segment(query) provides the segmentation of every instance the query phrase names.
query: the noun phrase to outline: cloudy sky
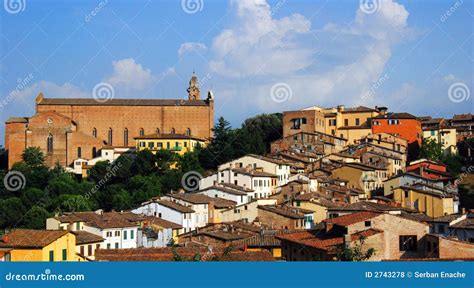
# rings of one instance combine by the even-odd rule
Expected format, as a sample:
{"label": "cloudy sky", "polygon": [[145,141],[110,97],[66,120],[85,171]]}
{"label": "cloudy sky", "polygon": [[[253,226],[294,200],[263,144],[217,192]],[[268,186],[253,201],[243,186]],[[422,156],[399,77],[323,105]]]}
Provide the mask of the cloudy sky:
{"label": "cloudy sky", "polygon": [[[199,75],[203,93],[212,88],[215,97],[216,117],[223,116],[238,127],[245,118],[256,114],[304,108],[313,105],[327,107],[340,104],[347,105],[388,106],[390,111],[405,111],[420,116],[450,117],[454,113],[473,112],[473,30],[474,14],[472,1],[361,0],[349,1],[282,0],[278,1],[253,0],[229,1],[206,0],[160,1],[118,0],[89,1],[21,0],[6,0],[0,16],[0,119],[3,123],[9,116],[30,116],[34,114],[34,99],[40,91],[47,97],[93,97],[93,91],[98,83],[108,83],[114,88],[113,98],[185,98],[187,85],[193,70]],[[0,135],[3,140],[4,128],[1,124]]]}

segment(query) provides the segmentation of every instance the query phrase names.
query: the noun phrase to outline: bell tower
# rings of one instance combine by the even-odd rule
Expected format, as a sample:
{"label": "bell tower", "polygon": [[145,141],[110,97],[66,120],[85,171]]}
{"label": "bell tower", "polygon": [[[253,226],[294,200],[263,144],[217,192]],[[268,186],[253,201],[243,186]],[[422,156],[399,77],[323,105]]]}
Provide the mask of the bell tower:
{"label": "bell tower", "polygon": [[189,82],[189,86],[187,90],[188,94],[188,100],[200,100],[200,91],[199,82],[197,77],[194,71],[193,72],[192,76]]}

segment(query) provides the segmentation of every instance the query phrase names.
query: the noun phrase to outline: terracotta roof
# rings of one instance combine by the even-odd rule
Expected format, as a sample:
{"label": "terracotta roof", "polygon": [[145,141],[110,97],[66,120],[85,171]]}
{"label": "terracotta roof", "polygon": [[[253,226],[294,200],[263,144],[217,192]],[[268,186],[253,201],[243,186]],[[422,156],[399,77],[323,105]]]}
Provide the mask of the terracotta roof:
{"label": "terracotta roof", "polygon": [[5,234],[0,242],[0,247],[21,248],[42,248],[50,244],[56,240],[70,232],[66,230],[44,230],[22,229],[16,229],[6,234]]}
{"label": "terracotta roof", "polygon": [[212,198],[212,202],[214,206],[214,207],[219,209],[222,208],[226,208],[235,207],[237,204],[238,203],[234,201],[221,198],[215,197],[216,198]]}
{"label": "terracotta roof", "polygon": [[344,113],[349,113],[366,112],[377,112],[377,110],[364,106],[356,106],[358,107],[354,107],[344,108],[345,109],[341,112]]}
{"label": "terracotta roof", "polygon": [[110,99],[103,103],[98,103],[95,99],[87,98],[45,98],[36,105],[66,105],[89,106],[207,106],[208,102],[204,100],[197,100],[171,99]]}
{"label": "terracotta roof", "polygon": [[258,209],[260,209],[278,214],[282,216],[294,219],[300,219],[304,218],[304,214],[310,213],[314,212],[309,210],[297,207],[279,206],[274,206],[266,205],[264,206],[258,206]]}
{"label": "terracotta roof", "polygon": [[278,176],[276,175],[271,173],[263,172],[264,171],[251,170],[249,171],[244,168],[226,168],[222,170],[230,170],[233,172],[235,172],[246,175],[258,177],[270,177],[275,178]]}
{"label": "terracotta roof", "polygon": [[431,220],[433,222],[440,222],[449,223],[453,221],[454,220],[458,219],[458,218],[463,216],[463,214],[451,214],[447,215],[441,216]]}
{"label": "terracotta roof", "polygon": [[[344,244],[344,237],[339,235],[328,234],[323,230],[315,230],[311,231],[306,231],[294,233],[277,235],[276,237],[280,239],[300,244],[300,245],[307,246],[318,249],[328,251],[333,251],[339,245]],[[352,234],[351,237],[351,241],[356,241],[360,239],[361,236],[366,238],[383,232],[383,231],[376,229],[371,228],[366,230]]]}
{"label": "terracotta roof", "polygon": [[205,141],[205,139],[199,138],[191,135],[179,134],[150,134],[146,135],[134,137],[134,139],[162,139],[166,140],[181,139],[193,140],[200,141]]}
{"label": "terracotta roof", "polygon": [[78,245],[84,244],[95,243],[104,241],[105,239],[95,234],[85,231],[71,231],[75,236],[76,234],[76,244],[80,244]]}
{"label": "terracotta roof", "polygon": [[417,117],[411,114],[404,112],[400,112],[402,113],[391,113],[381,114],[375,117],[372,118],[374,119],[417,119]]}
{"label": "terracotta roof", "polygon": [[[225,187],[223,187],[219,185],[214,185],[198,191],[195,193],[198,193],[210,190],[216,190],[227,193],[240,196],[246,196],[247,194],[247,193],[237,190],[233,189],[229,189]],[[223,184],[225,183],[220,183]],[[253,191],[248,191],[251,192]]]}
{"label": "terracotta roof", "polygon": [[281,241],[277,238],[276,238],[274,234],[257,234],[250,237],[238,241],[233,244],[237,246],[249,247],[253,248],[254,247],[278,247],[281,245]]}
{"label": "terracotta roof", "polygon": [[180,229],[183,227],[179,224],[169,221],[165,220],[161,218],[150,216],[143,216],[142,221],[143,222],[147,225],[151,225],[152,226],[154,225],[159,226],[163,228]]}
{"label": "terracotta roof", "polygon": [[10,117],[4,122],[7,123],[26,123],[28,122],[28,118],[26,117]]}
{"label": "terracotta roof", "polygon": [[280,165],[289,165],[288,161],[282,160],[283,159],[273,158],[269,157],[260,155],[253,154],[249,154],[246,156],[248,156],[259,159],[265,161]]}
{"label": "terracotta roof", "polygon": [[193,193],[173,193],[171,194],[166,194],[165,196],[185,201],[194,204],[207,204],[211,202],[213,198],[210,197],[206,195]]}
{"label": "terracotta roof", "polygon": [[349,226],[353,224],[368,220],[378,216],[382,214],[378,213],[366,211],[363,211],[361,212],[355,213],[342,216],[334,218],[331,218],[323,220],[323,222],[329,223],[341,226]]}
{"label": "terracotta roof", "polygon": [[213,256],[218,257],[220,261],[275,261],[271,253],[267,251],[256,252],[244,251],[233,251],[224,256],[223,249],[214,249],[210,254],[208,248],[186,247],[167,247],[165,248],[147,248],[125,249],[100,249],[96,251],[96,260],[99,261],[174,261],[175,253],[182,257],[184,261],[192,261],[196,254],[200,254],[202,258],[202,261],[213,261]]}
{"label": "terracotta roof", "polygon": [[227,241],[231,241],[243,239],[244,239],[249,237],[253,235],[248,233],[242,232],[235,232],[215,231],[204,231],[206,232],[202,232],[195,234],[198,235],[204,235],[221,240]]}
{"label": "terracotta roof", "polygon": [[247,187],[243,187],[232,183],[220,183],[217,185],[222,186],[223,186],[231,188],[235,190],[238,190],[244,192],[252,192],[256,191]]}
{"label": "terracotta roof", "polygon": [[165,200],[155,200],[156,202],[157,203],[166,207],[182,213],[193,213],[196,212],[192,209],[188,207],[181,205],[177,203]]}
{"label": "terracotta roof", "polygon": [[121,228],[130,227],[136,227],[139,216],[130,212],[101,212],[103,213],[95,212],[74,212],[70,213],[66,213],[60,216],[54,217],[54,218],[62,223],[85,222],[87,225],[99,228],[100,229]]}
{"label": "terracotta roof", "polygon": [[454,121],[466,121],[466,120],[470,121],[474,120],[474,115],[470,113],[466,114],[455,114],[452,119]]}
{"label": "terracotta roof", "polygon": [[332,209],[331,208],[328,210],[335,211],[359,211],[378,212],[395,211],[399,211],[403,210],[410,211],[409,209],[400,207],[395,207],[379,203],[368,201],[360,201],[355,203],[344,206],[345,207],[340,207]]}
{"label": "terracotta roof", "polygon": [[455,224],[450,226],[451,227],[455,228],[470,229],[474,229],[474,218],[470,218],[468,217],[467,219],[460,221]]}

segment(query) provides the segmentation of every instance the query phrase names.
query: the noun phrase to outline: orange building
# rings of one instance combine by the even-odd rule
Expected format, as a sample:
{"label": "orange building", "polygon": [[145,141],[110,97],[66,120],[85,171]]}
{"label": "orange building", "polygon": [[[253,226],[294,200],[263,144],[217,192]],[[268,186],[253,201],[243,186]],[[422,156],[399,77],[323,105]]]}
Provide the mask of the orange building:
{"label": "orange building", "polygon": [[423,135],[420,121],[414,116],[408,113],[387,113],[376,116],[372,120],[372,133],[387,133],[399,137],[408,141],[408,144],[417,143],[421,145]]}

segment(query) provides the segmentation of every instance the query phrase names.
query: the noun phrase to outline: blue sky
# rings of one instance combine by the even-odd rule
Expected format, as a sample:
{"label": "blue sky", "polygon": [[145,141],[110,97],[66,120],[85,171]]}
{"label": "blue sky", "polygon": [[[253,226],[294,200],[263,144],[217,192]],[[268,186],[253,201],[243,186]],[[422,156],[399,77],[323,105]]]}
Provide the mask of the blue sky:
{"label": "blue sky", "polygon": [[[5,0],[0,13],[0,119],[3,123],[9,116],[30,116],[34,114],[34,99],[41,90],[47,97],[92,97],[93,87],[102,82],[112,84],[115,98],[185,98],[188,79],[194,69],[200,78],[203,94],[212,87],[215,97],[216,117],[223,116],[238,127],[245,118],[256,114],[298,109],[314,105],[326,107],[340,104],[374,106],[387,105],[391,111],[405,111],[420,116],[450,117],[454,113],[473,112],[473,25],[474,21],[473,1],[405,1],[399,0],[331,1],[297,0],[263,1],[172,0],[162,1],[116,0],[88,1],[17,0],[20,6],[8,6],[12,0]],[[3,139],[4,128],[1,124],[0,135]]]}

